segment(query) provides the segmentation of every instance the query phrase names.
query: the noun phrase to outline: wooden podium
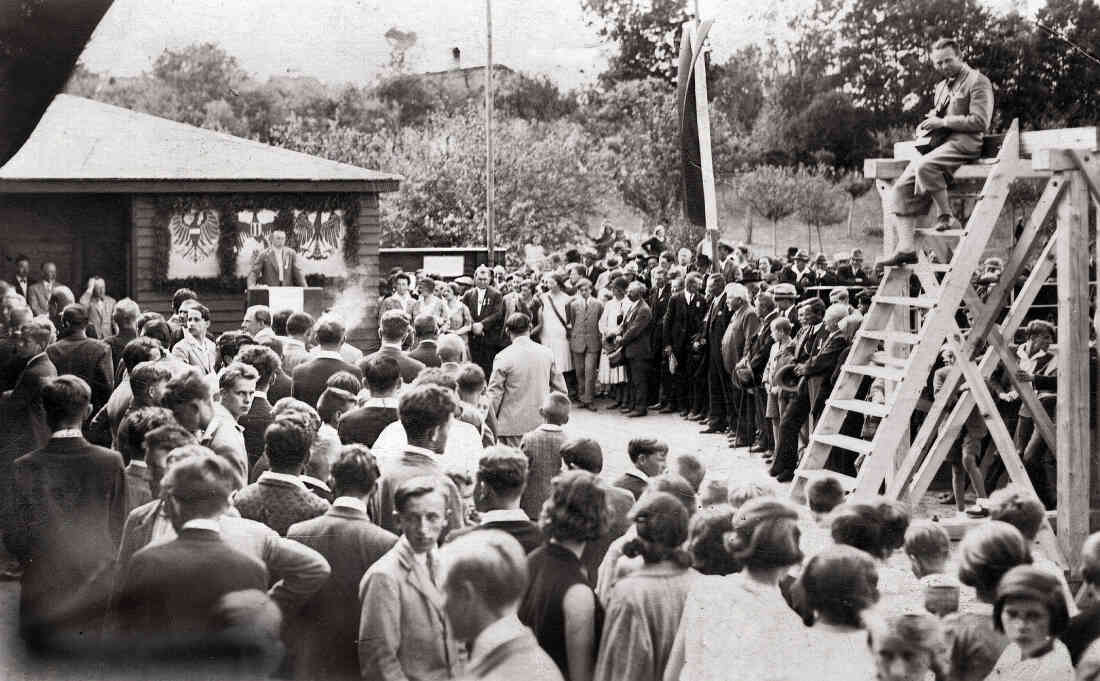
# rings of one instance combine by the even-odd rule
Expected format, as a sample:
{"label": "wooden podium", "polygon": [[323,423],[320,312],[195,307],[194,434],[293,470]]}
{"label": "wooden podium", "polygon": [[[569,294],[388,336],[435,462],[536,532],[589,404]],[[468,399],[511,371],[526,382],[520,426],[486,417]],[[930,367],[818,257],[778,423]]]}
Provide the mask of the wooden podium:
{"label": "wooden podium", "polygon": [[295,312],[305,312],[309,314],[316,320],[324,311],[324,302],[323,289],[319,287],[254,287],[247,290],[247,306],[260,305],[268,306],[273,314],[283,309],[289,309]]}

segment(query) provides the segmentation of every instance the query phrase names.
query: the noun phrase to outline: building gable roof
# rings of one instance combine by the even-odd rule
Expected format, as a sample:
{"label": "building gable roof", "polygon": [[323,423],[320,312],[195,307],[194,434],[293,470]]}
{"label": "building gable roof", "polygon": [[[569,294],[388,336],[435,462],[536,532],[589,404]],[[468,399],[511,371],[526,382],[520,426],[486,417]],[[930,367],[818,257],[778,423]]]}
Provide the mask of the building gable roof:
{"label": "building gable roof", "polygon": [[63,93],[55,98],[24,145],[0,170],[0,192],[192,192],[285,191],[306,192],[383,192],[396,190],[402,177],[304,154]]}

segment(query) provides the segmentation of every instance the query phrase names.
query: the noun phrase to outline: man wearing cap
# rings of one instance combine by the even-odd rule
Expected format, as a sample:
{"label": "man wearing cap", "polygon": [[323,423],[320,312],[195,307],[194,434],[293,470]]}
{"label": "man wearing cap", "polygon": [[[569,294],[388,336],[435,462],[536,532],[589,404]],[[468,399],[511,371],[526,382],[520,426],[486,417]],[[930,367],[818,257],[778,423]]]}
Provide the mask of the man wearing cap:
{"label": "man wearing cap", "polygon": [[815,265],[813,269],[813,274],[816,286],[834,286],[839,283],[835,273],[831,268],[826,255],[823,253],[819,253],[816,259]]}
{"label": "man wearing cap", "polygon": [[666,250],[667,246],[665,235],[666,230],[664,225],[659,224],[654,228],[652,236],[641,244],[642,249],[649,255],[656,256]]}
{"label": "man wearing cap", "polygon": [[737,261],[735,247],[728,241],[723,239],[718,241],[719,269],[728,284],[740,280],[741,274],[740,268]]}
{"label": "man wearing cap", "polygon": [[582,256],[583,260],[582,277],[592,283],[598,282],[600,275],[605,270],[600,265],[598,261],[598,253],[594,248],[586,247],[583,251]]}
{"label": "man wearing cap", "polygon": [[792,325],[792,335],[797,334],[799,327],[797,310],[795,304],[798,298],[797,288],[791,283],[781,283],[770,289],[776,304],[779,314],[785,316]]}
{"label": "man wearing cap", "polygon": [[[780,273],[779,278],[781,282],[794,284],[800,293],[804,291],[806,284],[804,283],[808,277],[812,277],[812,273],[808,265],[809,261],[809,257],[806,252],[799,250],[783,269]],[[812,287],[813,283],[808,284]]]}

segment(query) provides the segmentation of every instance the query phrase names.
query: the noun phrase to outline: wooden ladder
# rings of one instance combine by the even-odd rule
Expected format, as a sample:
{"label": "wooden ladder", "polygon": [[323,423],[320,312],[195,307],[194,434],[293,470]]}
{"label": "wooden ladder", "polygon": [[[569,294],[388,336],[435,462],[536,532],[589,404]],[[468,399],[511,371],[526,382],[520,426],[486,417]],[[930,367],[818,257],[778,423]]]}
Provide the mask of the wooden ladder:
{"label": "wooden ladder", "polygon": [[[1014,120],[964,229],[939,232],[929,229],[916,229],[918,250],[936,244],[940,253],[946,241],[956,241],[950,262],[929,263],[924,257],[918,265],[887,268],[870,308],[854,338],[848,358],[812,434],[793,480],[792,497],[802,500],[805,483],[822,472],[833,447],[865,455],[856,478],[833,473],[855,497],[877,495],[895,465],[898,449],[908,450],[909,422],[942,346],[957,329],[954,316],[971,291],[971,276],[977,270],[1008,196],[1020,150],[1019,126]],[[872,440],[841,434],[841,427],[849,411],[882,419]],[[864,377],[886,380],[885,405],[855,398]],[[911,281],[915,275],[921,283],[922,294],[912,296]],[[910,331],[909,321],[918,310],[917,332]]]}

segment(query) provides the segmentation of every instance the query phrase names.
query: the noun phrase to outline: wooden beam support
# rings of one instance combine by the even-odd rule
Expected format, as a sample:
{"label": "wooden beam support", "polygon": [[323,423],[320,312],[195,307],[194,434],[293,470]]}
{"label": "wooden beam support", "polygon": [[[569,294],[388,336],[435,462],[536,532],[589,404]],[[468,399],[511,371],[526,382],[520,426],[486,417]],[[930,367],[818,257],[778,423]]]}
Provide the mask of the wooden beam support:
{"label": "wooden beam support", "polygon": [[1057,249],[1058,334],[1057,457],[1058,536],[1072,567],[1077,568],[1082,544],[1089,534],[1090,440],[1089,342],[1088,235],[1087,225],[1089,198],[1084,172],[1076,170],[1066,172],[1068,182],[1067,193],[1058,206],[1057,219],[1060,236]]}
{"label": "wooden beam support", "polygon": [[[994,168],[1006,168],[1016,178],[1041,178],[1050,176],[1050,171],[1034,168],[1032,160],[1028,159],[1007,160],[1004,165],[984,161],[961,166],[956,172],[954,176],[956,180],[978,180],[987,178],[992,173]],[[901,176],[910,161],[905,159],[890,158],[886,159],[864,159],[864,177],[891,181]]]}
{"label": "wooden beam support", "polygon": [[[1045,150],[1054,148],[1092,150],[1100,149],[1100,139],[1097,127],[1067,128],[1031,131],[1023,132],[1020,136],[1021,155],[1034,158],[1039,155]],[[919,156],[912,141],[894,143],[893,151],[895,158],[904,159],[910,159]]]}
{"label": "wooden beam support", "polygon": [[1042,406],[1032,383],[1019,381],[1016,376],[1019,368],[1015,353],[1011,350],[997,328],[992,328],[987,335],[990,345],[996,349],[1005,368],[1005,374],[1020,397],[1021,402],[1027,406],[1032,416],[1035,428],[1051,451],[1056,451],[1056,428],[1046,411]]}

